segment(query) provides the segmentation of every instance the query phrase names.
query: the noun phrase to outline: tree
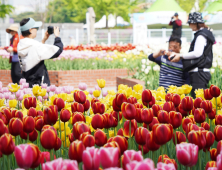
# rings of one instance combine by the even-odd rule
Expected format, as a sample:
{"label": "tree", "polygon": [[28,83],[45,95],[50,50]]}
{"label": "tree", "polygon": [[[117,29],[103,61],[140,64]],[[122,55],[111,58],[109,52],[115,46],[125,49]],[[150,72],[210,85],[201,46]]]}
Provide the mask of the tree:
{"label": "tree", "polygon": [[0,1],[0,18],[5,18],[7,14],[8,15],[11,14],[13,12],[14,8],[13,6],[4,4],[4,2],[3,4],[1,0]]}
{"label": "tree", "polygon": [[[196,0],[176,0],[178,4],[179,4],[182,9],[184,9],[187,13],[191,13],[190,12],[193,8],[196,1]],[[206,3],[210,0],[197,0],[199,6],[199,11],[197,12],[202,12],[204,10]]]}
{"label": "tree", "polygon": [[11,16],[14,20],[14,22],[20,22],[22,19],[31,17],[32,18],[37,21],[41,20],[41,18],[39,14],[35,12],[23,12],[25,13],[21,13],[17,15],[13,15]]}

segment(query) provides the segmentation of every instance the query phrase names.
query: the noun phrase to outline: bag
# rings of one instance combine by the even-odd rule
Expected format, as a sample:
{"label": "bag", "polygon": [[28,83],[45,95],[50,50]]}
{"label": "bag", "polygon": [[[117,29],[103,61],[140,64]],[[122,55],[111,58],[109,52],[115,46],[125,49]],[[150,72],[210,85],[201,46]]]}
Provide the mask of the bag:
{"label": "bag", "polygon": [[9,59],[9,63],[12,63],[12,56],[10,56]]}
{"label": "bag", "polygon": [[208,54],[212,49],[212,44],[209,44],[207,48],[204,52],[202,56],[198,58],[185,60],[185,59],[182,60],[183,66],[183,71],[186,72],[187,72],[197,67],[204,62],[205,62],[205,60]]}

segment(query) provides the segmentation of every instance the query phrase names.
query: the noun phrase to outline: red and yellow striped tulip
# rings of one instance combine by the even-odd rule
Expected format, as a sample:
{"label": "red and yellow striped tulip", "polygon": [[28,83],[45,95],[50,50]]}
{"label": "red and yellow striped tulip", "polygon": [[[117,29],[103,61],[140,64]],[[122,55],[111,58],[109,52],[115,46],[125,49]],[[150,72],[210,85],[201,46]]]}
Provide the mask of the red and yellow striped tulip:
{"label": "red and yellow striped tulip", "polygon": [[73,114],[75,112],[79,112],[83,113],[84,111],[84,105],[77,102],[75,102],[71,104],[71,108]]}
{"label": "red and yellow striped tulip", "polygon": [[159,145],[163,145],[165,144],[172,139],[173,133],[173,126],[169,124],[155,124],[153,127],[153,136],[155,143]]}
{"label": "red and yellow striped tulip", "polygon": [[74,100],[79,103],[84,104],[86,101],[86,96],[84,92],[82,91],[77,91],[75,92],[74,93]]}
{"label": "red and yellow striped tulip", "polygon": [[83,152],[85,149],[85,147],[82,141],[77,140],[75,141],[70,144],[68,155],[69,155],[69,159],[74,160],[76,160],[78,162],[82,162],[82,156]]}

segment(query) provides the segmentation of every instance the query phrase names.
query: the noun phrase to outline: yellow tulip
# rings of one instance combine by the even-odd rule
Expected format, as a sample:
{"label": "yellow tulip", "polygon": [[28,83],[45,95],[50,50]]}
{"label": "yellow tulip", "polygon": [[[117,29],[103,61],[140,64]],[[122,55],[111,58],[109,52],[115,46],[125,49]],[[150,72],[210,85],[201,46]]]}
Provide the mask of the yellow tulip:
{"label": "yellow tulip", "polygon": [[129,86],[121,84],[118,86],[118,92],[120,89],[123,90]]}
{"label": "yellow tulip", "polygon": [[102,91],[96,90],[94,90],[93,93],[94,97],[99,97],[101,92]]}
{"label": "yellow tulip", "polygon": [[161,86],[157,88],[157,91],[165,91],[164,87],[162,86]]}
{"label": "yellow tulip", "polygon": [[217,110],[217,114],[222,115],[222,110]]}
{"label": "yellow tulip", "polygon": [[66,127],[66,136],[67,136],[72,133],[70,128],[68,127]]}
{"label": "yellow tulip", "polygon": [[197,89],[199,90],[195,90],[196,98],[200,97],[204,100],[205,100],[204,95],[204,90],[202,89]]}
{"label": "yellow tulip", "polygon": [[38,96],[40,91],[41,91],[41,87],[38,85],[34,85],[32,89],[32,91],[34,96]]}
{"label": "yellow tulip", "polygon": [[37,101],[36,111],[37,109],[37,111],[41,111],[43,106],[41,102],[39,101]]}
{"label": "yellow tulip", "polygon": [[114,137],[114,130],[109,130],[109,137]]}
{"label": "yellow tulip", "polygon": [[18,101],[15,99],[11,100],[9,100],[9,107],[11,108],[15,108],[17,105]]}
{"label": "yellow tulip", "polygon": [[57,130],[59,130],[59,121],[58,121],[52,126]]}
{"label": "yellow tulip", "polygon": [[23,117],[27,116],[27,109],[23,109],[22,111],[23,115]]}
{"label": "yellow tulip", "polygon": [[86,97],[89,93],[88,91],[82,91],[85,93]]}
{"label": "yellow tulip", "polygon": [[100,88],[104,88],[106,83],[107,82],[103,79],[97,79],[97,83]]}
{"label": "yellow tulip", "polygon": [[86,123],[91,124],[92,118],[92,116],[86,116]]}
{"label": "yellow tulip", "polygon": [[156,100],[165,100],[165,95],[166,95],[165,91],[157,91],[156,96]]}
{"label": "yellow tulip", "polygon": [[38,95],[44,97],[46,95],[47,91],[46,89],[43,89],[39,90],[39,91]]}
{"label": "yellow tulip", "polygon": [[4,106],[4,103],[5,99],[0,99],[0,107]]}
{"label": "yellow tulip", "polygon": [[[69,139],[66,139],[66,147],[69,147],[70,146],[70,142]],[[64,141],[62,142],[64,147],[65,147],[65,142]]]}
{"label": "yellow tulip", "polygon": [[93,115],[94,114],[92,108],[90,108],[90,115]]}
{"label": "yellow tulip", "polygon": [[181,95],[184,94],[184,88],[180,87],[178,87],[177,90],[177,94]]}
{"label": "yellow tulip", "polygon": [[185,96],[185,94],[183,94],[179,97],[181,97],[181,101]]}
{"label": "yellow tulip", "polygon": [[11,84],[11,88],[8,89],[12,92],[17,92],[20,88],[20,87],[16,82],[15,84]]}
{"label": "yellow tulip", "polygon": [[186,84],[181,87],[184,89],[184,93],[187,94],[189,94],[191,92],[192,88],[192,86],[190,86]]}
{"label": "yellow tulip", "polygon": [[58,97],[64,100],[65,102],[67,99],[67,93],[61,93],[57,95],[59,96]]}
{"label": "yellow tulip", "polygon": [[32,97],[32,95],[30,94],[25,94],[23,97],[23,99],[30,97]]}
{"label": "yellow tulip", "polygon": [[[221,94],[218,98],[217,96],[217,106],[221,106]],[[216,105],[216,101],[214,97],[213,98],[211,101],[213,105]],[[215,106],[215,108],[216,108],[216,107]]]}
{"label": "yellow tulip", "polygon": [[91,132],[95,132],[95,130],[90,124],[90,128]]}
{"label": "yellow tulip", "polygon": [[111,95],[115,95],[116,94],[114,90],[107,90],[108,94]]}
{"label": "yellow tulip", "polygon": [[[61,129],[61,131],[64,131],[64,122],[60,121]],[[68,127],[68,123],[65,124],[66,130]]]}
{"label": "yellow tulip", "polygon": [[67,100],[65,101],[69,102],[73,102],[74,100],[73,94],[67,94]]}
{"label": "yellow tulip", "polygon": [[127,89],[125,90],[127,98],[132,95],[132,87],[127,87],[129,88],[125,88]]}
{"label": "yellow tulip", "polygon": [[65,141],[65,132],[63,130],[61,133],[61,140],[64,141]]}
{"label": "yellow tulip", "polygon": [[139,84],[137,84],[133,86],[133,90],[135,90],[136,92],[140,92],[138,91],[143,90],[143,86]]}
{"label": "yellow tulip", "polygon": [[141,94],[140,94],[135,91],[133,91],[132,94],[132,96],[136,98],[137,100],[141,99]]}

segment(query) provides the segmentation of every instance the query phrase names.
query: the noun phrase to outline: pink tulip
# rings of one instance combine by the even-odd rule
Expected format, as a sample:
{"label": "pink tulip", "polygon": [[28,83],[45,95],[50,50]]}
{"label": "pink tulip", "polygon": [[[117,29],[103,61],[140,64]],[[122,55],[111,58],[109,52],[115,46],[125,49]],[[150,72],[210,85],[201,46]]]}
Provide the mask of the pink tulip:
{"label": "pink tulip", "polygon": [[50,87],[45,88],[47,89],[47,93],[49,93],[51,91]]}
{"label": "pink tulip", "polygon": [[198,158],[198,146],[194,144],[188,143],[180,143],[182,144],[177,144],[176,147],[176,155],[178,160],[182,165],[190,167],[194,166],[197,162]]}
{"label": "pink tulip", "polygon": [[78,88],[83,91],[87,89],[87,84],[85,83],[79,83]]}
{"label": "pink tulip", "polygon": [[78,170],[78,165],[77,161],[73,160],[71,160],[65,159],[67,160],[63,160],[61,170]]}
{"label": "pink tulip", "polygon": [[8,100],[11,94],[10,92],[6,92],[4,93],[4,97],[7,101]]}
{"label": "pink tulip", "polygon": [[83,163],[83,169],[86,170],[98,170],[99,166],[100,166],[99,151],[97,148],[93,147],[87,147],[86,150],[83,151],[82,159]]}
{"label": "pink tulip", "polygon": [[175,164],[167,164],[160,162],[158,163],[157,164],[157,170],[176,170],[175,166],[173,165]]}
{"label": "pink tulip", "polygon": [[137,161],[139,162],[143,161],[143,157],[141,153],[141,151],[137,151],[137,152],[133,150],[126,150],[123,155],[123,161],[122,159],[123,167],[124,168],[125,168],[127,164],[133,161]]}
{"label": "pink tulip", "polygon": [[9,97],[9,100],[11,100],[15,99],[15,95],[11,94]]}
{"label": "pink tulip", "polygon": [[24,170],[26,169],[19,168],[14,169],[17,170]]}
{"label": "pink tulip", "polygon": [[24,93],[22,91],[20,95],[17,99],[18,101],[22,101],[23,99]]}
{"label": "pink tulip", "polygon": [[58,170],[62,169],[62,162],[63,162],[62,158],[59,158],[50,162],[43,163],[42,166],[42,170]]}
{"label": "pink tulip", "polygon": [[97,85],[95,86],[95,90],[99,90],[100,92],[101,88]]}
{"label": "pink tulip", "polygon": [[105,168],[107,169],[103,169],[106,170],[124,170],[121,168]]}
{"label": "pink tulip", "polygon": [[108,92],[104,90],[103,93],[103,97],[106,97],[108,94]]}
{"label": "pink tulip", "polygon": [[21,80],[20,78],[19,84],[22,85],[24,83],[26,83],[26,79],[22,78]]}
{"label": "pink tulip", "polygon": [[31,167],[34,158],[33,157],[34,153],[33,150],[29,144],[21,144],[17,146],[16,145],[14,152],[15,158],[18,166],[21,168],[27,169]]}
{"label": "pink tulip", "polygon": [[38,96],[38,99],[41,103],[42,101],[42,96]]}
{"label": "pink tulip", "polygon": [[9,92],[9,89],[7,87],[3,87],[2,90],[4,92]]}
{"label": "pink tulip", "polygon": [[210,167],[206,170],[219,170],[215,167]]}
{"label": "pink tulip", "polygon": [[93,95],[91,94],[93,94],[93,90],[91,89],[89,89],[89,94]]}
{"label": "pink tulip", "polygon": [[46,94],[43,98],[44,100],[48,99],[48,93],[46,93]]}
{"label": "pink tulip", "polygon": [[24,89],[27,88],[29,88],[29,83],[23,83],[22,85]]}
{"label": "pink tulip", "polygon": [[56,90],[56,86],[55,85],[51,85],[50,88],[51,92],[54,92]]}
{"label": "pink tulip", "polygon": [[4,94],[0,93],[0,99],[3,99],[4,98]]}
{"label": "pink tulip", "polygon": [[58,86],[55,91],[55,94],[59,94],[63,92],[62,91]]}
{"label": "pink tulip", "polygon": [[217,168],[218,170],[222,170],[222,150],[219,155],[218,153],[216,164],[217,164]]}
{"label": "pink tulip", "polygon": [[117,167],[118,165],[119,155],[120,157],[119,153],[119,149],[117,148],[110,147],[106,148],[100,148],[99,152],[100,162],[103,168]]}
{"label": "pink tulip", "polygon": [[47,85],[48,86],[46,83],[42,83],[44,84],[41,84],[41,86],[43,89],[47,89]]}
{"label": "pink tulip", "polygon": [[22,93],[24,92],[22,90],[18,90],[16,93],[16,98],[20,98],[19,97],[21,94]]}
{"label": "pink tulip", "polygon": [[140,162],[134,161],[131,162],[126,165],[126,170],[154,170],[154,162],[150,159],[148,158]]}

